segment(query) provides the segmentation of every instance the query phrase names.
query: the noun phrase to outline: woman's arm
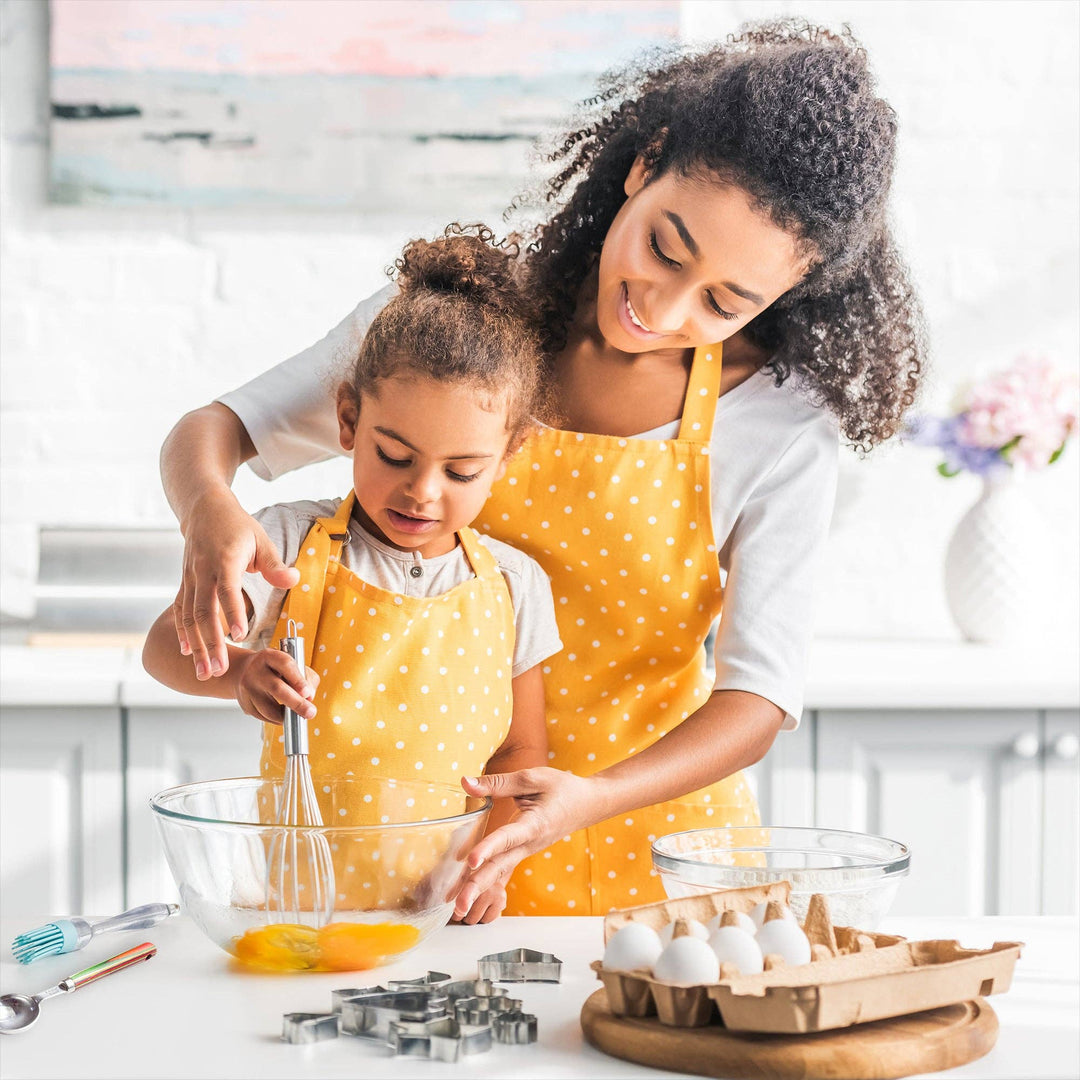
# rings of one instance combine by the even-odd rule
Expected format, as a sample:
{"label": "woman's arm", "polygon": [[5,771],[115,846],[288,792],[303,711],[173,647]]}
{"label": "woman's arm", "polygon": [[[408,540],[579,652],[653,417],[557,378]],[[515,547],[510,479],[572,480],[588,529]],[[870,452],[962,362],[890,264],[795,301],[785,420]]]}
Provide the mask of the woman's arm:
{"label": "woman's arm", "polygon": [[[541,665],[537,664],[513,679],[513,719],[506,738],[487,763],[484,775],[510,773],[545,767],[548,759],[545,700]],[[493,921],[506,904],[505,883],[516,862],[507,866],[501,876],[482,889],[472,889],[468,882],[456,899],[453,921],[472,923]],[[496,797],[489,817],[486,831],[488,835],[512,820],[518,814],[518,807],[513,797]]]}
{"label": "woman's arm", "polygon": [[467,859],[474,872],[462,893],[466,898],[505,878],[523,858],[545,848],[560,837],[619,814],[683,796],[757,762],[765,755],[784,721],[784,710],[756,694],[726,690],[714,692],[703,706],[658,741],[637,754],[587,778],[552,768],[534,768],[514,773],[462,779],[463,788],[471,794],[513,799],[518,807],[517,817],[479,842]]}
{"label": "woman's arm", "polygon": [[190,655],[197,680],[225,674],[236,651],[226,645],[226,626],[236,641],[247,635],[247,618],[240,581],[243,571],[260,572],[274,587],[289,588],[296,584],[298,573],[286,565],[260,525],[243,509],[229,487],[238,467],[256,454],[254,446],[240,418],[226,406],[216,402],[184,415],[171,431],[162,447],[160,462],[165,495],[178,518],[185,541],[182,583],[171,611],[175,638],[184,657]]}

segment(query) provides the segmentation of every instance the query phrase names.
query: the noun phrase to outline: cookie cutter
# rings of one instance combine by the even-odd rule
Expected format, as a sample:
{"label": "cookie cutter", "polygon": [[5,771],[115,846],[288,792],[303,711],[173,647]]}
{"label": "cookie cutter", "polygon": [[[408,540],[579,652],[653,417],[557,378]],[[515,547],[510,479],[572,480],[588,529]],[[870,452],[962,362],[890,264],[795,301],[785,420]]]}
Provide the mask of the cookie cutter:
{"label": "cookie cutter", "polygon": [[424,1022],[403,1021],[390,1023],[387,1043],[396,1056],[417,1056],[452,1063],[464,1056],[490,1051],[493,1043],[493,1030],[491,1026],[478,1026],[462,1024],[449,1016]]}
{"label": "cookie cutter", "polygon": [[449,1018],[449,999],[441,992],[403,991],[355,996],[341,1001],[340,1030],[344,1033],[382,1042],[388,1041],[391,1023],[399,1022],[425,1022]]}
{"label": "cookie cutter", "polygon": [[428,970],[425,977],[408,980],[389,980],[386,990],[391,991],[421,990],[435,987],[444,988],[446,984],[450,984],[452,980],[450,974]]}
{"label": "cookie cutter", "polygon": [[560,982],[562,962],[552,954],[525,948],[520,948],[483,956],[478,962],[478,973],[480,978],[495,981],[520,982],[532,981],[539,982]]}
{"label": "cookie cutter", "polygon": [[491,1027],[495,1041],[504,1044],[527,1044],[536,1042],[538,1027],[536,1015],[523,1013],[519,1010],[515,1010],[493,1015]]}
{"label": "cookie cutter", "polygon": [[332,1012],[340,1013],[343,1002],[354,998],[386,993],[388,988],[380,985],[366,988],[346,988],[333,990],[331,994],[332,1004]]}
{"label": "cookie cutter", "polygon": [[485,978],[452,981],[439,987],[440,991],[446,994],[452,1003],[457,1000],[464,997],[495,998],[508,995],[509,991],[505,988],[494,986],[491,980]]}
{"label": "cookie cutter", "polygon": [[522,1000],[505,996],[479,997],[456,998],[451,1002],[454,1012],[454,1017],[460,1022],[474,1025],[491,1023],[492,1014],[520,1011],[522,1006]]}
{"label": "cookie cutter", "polygon": [[339,1017],[336,1012],[328,1014],[295,1012],[284,1014],[281,1040],[294,1044],[309,1044],[337,1038],[339,1034]]}

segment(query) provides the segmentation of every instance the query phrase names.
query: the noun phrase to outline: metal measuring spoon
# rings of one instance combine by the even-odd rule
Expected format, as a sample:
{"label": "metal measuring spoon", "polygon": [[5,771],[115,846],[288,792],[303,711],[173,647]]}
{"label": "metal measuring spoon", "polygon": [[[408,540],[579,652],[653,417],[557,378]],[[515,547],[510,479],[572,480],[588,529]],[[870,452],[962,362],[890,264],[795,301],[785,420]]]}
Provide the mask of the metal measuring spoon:
{"label": "metal measuring spoon", "polygon": [[70,993],[99,979],[156,955],[156,945],[146,942],[70,976],[53,986],[34,995],[18,994],[7,994],[0,996],[0,1033],[14,1033],[29,1028],[38,1018],[42,1001],[63,993]]}

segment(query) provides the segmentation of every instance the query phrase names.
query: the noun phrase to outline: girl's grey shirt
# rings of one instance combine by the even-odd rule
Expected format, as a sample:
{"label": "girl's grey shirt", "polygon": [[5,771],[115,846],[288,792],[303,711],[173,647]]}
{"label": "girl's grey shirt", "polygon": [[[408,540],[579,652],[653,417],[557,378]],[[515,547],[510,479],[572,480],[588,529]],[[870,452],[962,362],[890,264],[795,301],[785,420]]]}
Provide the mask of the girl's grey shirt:
{"label": "girl's grey shirt", "polygon": [[[715,641],[715,688],[751,692],[768,699],[786,712],[785,729],[796,728],[802,711],[806,658],[812,634],[814,586],[835,500],[839,441],[835,422],[827,411],[811,404],[791,378],[778,388],[767,374],[758,373],[719,398],[710,445],[712,526],[725,582],[724,610]],[[362,302],[322,340],[219,399],[241,419],[258,453],[249,464],[259,477],[270,479],[304,465],[340,454],[335,404],[335,378],[354,354],[373,317],[394,293],[392,284]],[[678,436],[678,420],[635,437],[670,440]]]}
{"label": "girl's grey shirt", "polygon": [[[415,597],[435,597],[476,576],[460,545],[444,555],[424,559],[418,552],[401,551],[377,539],[352,518],[349,524],[349,542],[342,547],[341,563],[365,582],[390,592]],[[480,540],[491,552],[507,584],[514,612],[515,636],[512,676],[517,677],[562,649],[548,575],[530,556],[496,539],[480,536]],[[301,545],[317,519],[335,516],[341,499],[272,504],[254,514],[288,565],[294,565]],[[245,643],[258,647],[270,647],[287,591],[271,587],[260,574],[245,573],[242,585],[254,609]]]}

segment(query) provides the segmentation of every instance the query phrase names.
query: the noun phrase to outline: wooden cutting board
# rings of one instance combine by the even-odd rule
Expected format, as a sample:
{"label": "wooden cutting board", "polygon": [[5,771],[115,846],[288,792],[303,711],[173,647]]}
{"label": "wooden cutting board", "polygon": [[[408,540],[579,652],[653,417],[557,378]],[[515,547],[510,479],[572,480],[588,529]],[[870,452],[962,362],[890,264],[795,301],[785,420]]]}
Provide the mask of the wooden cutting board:
{"label": "wooden cutting board", "polygon": [[717,1024],[698,1028],[677,1028],[661,1024],[655,1016],[643,1018],[617,1017],[610,1011],[605,990],[599,989],[585,1001],[580,1020],[587,1040],[606,1054],[661,1069],[735,1080],[886,1080],[952,1068],[984,1056],[995,1044],[998,1031],[997,1016],[983,998],[924,1012],[810,1035],[773,1035],[731,1032]]}

